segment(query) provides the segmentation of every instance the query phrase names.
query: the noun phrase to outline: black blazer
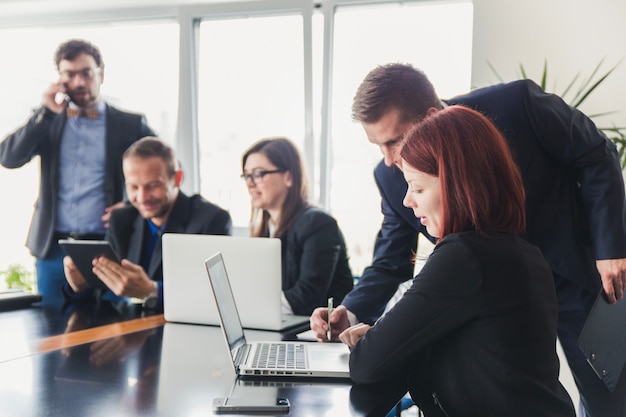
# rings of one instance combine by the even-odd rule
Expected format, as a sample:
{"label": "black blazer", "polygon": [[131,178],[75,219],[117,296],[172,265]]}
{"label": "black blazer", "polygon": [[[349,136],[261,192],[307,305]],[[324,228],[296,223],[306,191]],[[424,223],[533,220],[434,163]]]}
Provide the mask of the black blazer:
{"label": "black blazer", "polygon": [[282,289],[295,315],[310,315],[315,308],[321,305],[326,305],[328,297],[332,296],[337,305],[342,301],[344,297],[353,287],[353,277],[348,262],[347,252],[343,236],[335,219],[321,209],[315,208],[308,208],[301,213],[292,226],[284,235],[280,237],[282,250]]}
{"label": "black blazer", "polygon": [[559,362],[555,347],[557,334],[558,304],[551,271],[539,250],[514,234],[494,234],[484,237],[475,232],[465,232],[446,236],[437,246],[401,300],[373,326],[351,351],[350,372],[352,380],[357,383],[383,383],[387,381],[405,381],[413,399],[426,416],[460,416],[475,417],[496,416],[575,417],[572,401],[559,381]]}
{"label": "black blazer", "polygon": [[[616,148],[595,126],[590,119],[568,105],[555,95],[545,93],[531,80],[522,80],[475,90],[466,95],[447,100],[447,104],[461,104],[477,110],[489,117],[504,135],[511,148],[522,175],[526,191],[527,239],[541,249],[555,275],[559,275],[594,293],[600,290],[601,284],[594,260],[626,257],[626,210],[623,179]],[[385,305],[400,283],[411,277],[413,268],[411,258],[415,250],[418,232],[426,234],[425,229],[402,203],[407,187],[400,171],[394,167],[387,167],[381,162],[375,170],[375,178],[382,197],[383,224],[376,241],[373,264],[364,271],[358,286],[344,299],[344,305],[362,321],[371,323],[382,314]]]}
{"label": "black blazer", "polygon": [[[53,244],[53,238],[56,226],[57,208],[57,199],[59,188],[59,154],[60,144],[66,120],[65,111],[58,115],[44,107],[36,112],[23,127],[6,137],[0,145],[0,163],[7,168],[15,168],[23,166],[35,156],[40,156],[41,175],[39,192],[29,230],[26,245],[36,258],[45,258]],[[107,104],[106,109],[106,173],[104,189],[105,201],[107,207],[124,199],[124,181],[122,169],[122,154],[135,141],[145,136],[153,136],[154,132],[147,126],[145,119],[142,115],[123,112]]]}
{"label": "black blazer", "polygon": [[[232,231],[231,217],[227,211],[207,201],[199,195],[194,195],[190,197],[180,191],[168,220],[164,233],[210,234],[217,235],[230,235]],[[127,259],[136,264],[140,263],[142,249],[145,230],[148,226],[145,220],[134,207],[129,206],[112,212],[107,236],[119,257]],[[161,240],[159,240],[146,274],[154,281],[162,281],[163,274],[162,267],[162,257]]]}

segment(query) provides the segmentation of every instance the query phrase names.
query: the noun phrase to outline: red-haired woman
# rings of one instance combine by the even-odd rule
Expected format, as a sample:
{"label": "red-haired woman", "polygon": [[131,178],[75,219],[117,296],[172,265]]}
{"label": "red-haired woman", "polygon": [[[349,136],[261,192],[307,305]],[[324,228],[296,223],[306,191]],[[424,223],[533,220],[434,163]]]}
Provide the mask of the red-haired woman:
{"label": "red-haired woman", "polygon": [[556,350],[558,305],[551,270],[539,250],[520,237],[525,227],[524,186],[507,144],[498,130],[481,114],[465,107],[451,106],[427,118],[407,133],[398,163],[408,184],[404,205],[411,208],[430,234],[438,238],[435,249],[402,299],[372,327],[364,324],[353,326],[339,336],[342,341],[352,347],[350,362],[351,377],[355,383],[376,383],[404,378],[412,398],[427,417],[434,416],[574,416],[575,412],[570,398],[558,379],[559,365]]}

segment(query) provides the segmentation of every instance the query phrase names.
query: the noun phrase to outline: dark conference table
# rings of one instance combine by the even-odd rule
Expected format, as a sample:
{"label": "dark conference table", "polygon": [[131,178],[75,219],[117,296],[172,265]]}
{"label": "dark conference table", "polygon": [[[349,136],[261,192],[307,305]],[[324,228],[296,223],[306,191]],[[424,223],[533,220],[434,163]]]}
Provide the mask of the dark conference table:
{"label": "dark conference table", "polygon": [[[215,397],[238,396],[287,397],[291,404],[290,416],[384,416],[404,394],[401,384],[386,384],[382,386],[353,386],[349,380],[287,378],[279,379],[245,379],[236,377],[219,327],[164,322],[163,314],[149,314],[134,306],[113,307],[104,301],[96,308],[34,307],[0,313],[0,417],[151,416],[193,417],[213,415],[212,402]],[[250,330],[245,330],[248,340],[294,340],[295,334]]]}

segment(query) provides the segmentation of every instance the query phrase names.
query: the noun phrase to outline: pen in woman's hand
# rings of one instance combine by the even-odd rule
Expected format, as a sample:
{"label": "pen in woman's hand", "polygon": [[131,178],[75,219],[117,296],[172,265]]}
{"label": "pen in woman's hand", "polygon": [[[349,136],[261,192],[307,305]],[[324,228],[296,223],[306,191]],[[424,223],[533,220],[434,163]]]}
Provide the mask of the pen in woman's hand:
{"label": "pen in woman's hand", "polygon": [[328,315],[327,322],[328,326],[327,333],[327,337],[328,341],[331,341],[332,335],[330,317],[334,307],[333,304],[334,301],[333,297],[329,297],[328,300]]}

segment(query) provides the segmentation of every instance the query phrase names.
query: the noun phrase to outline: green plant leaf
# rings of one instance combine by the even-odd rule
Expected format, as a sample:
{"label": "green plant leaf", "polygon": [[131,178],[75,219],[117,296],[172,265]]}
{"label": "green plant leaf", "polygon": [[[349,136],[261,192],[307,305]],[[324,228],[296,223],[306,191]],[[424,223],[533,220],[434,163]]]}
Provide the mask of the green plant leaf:
{"label": "green plant leaf", "polygon": [[576,108],[580,106],[584,101],[611,73],[613,71],[611,70],[599,79],[590,87],[585,91],[581,94],[583,95],[572,105]]}
{"label": "green plant leaf", "polygon": [[547,60],[544,60],[544,67],[543,69],[541,82],[542,88],[544,91],[547,86],[547,74],[548,70],[547,65]]}
{"label": "green plant leaf", "polygon": [[494,66],[488,61],[487,60],[487,64],[494,74],[498,79],[500,82],[504,82],[503,78],[500,76]]}
{"label": "green plant leaf", "polygon": [[562,99],[564,97],[566,97],[569,92],[573,87],[578,79],[580,75],[580,72],[574,76],[566,88],[561,95]]}
{"label": "green plant leaf", "polygon": [[[582,82],[573,99],[572,102],[573,103],[577,101],[579,97],[586,94],[589,84],[592,82],[593,78],[598,71],[604,60],[605,59],[601,59],[587,79]],[[576,107],[578,106],[574,106],[572,107]]]}
{"label": "green plant leaf", "polygon": [[0,276],[3,276],[8,289],[21,289],[29,291],[32,291],[34,286],[34,281],[32,272],[27,269],[22,265],[18,264],[11,264],[4,270],[0,272]]}

